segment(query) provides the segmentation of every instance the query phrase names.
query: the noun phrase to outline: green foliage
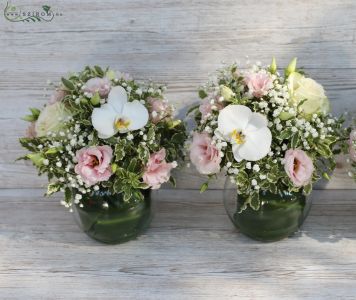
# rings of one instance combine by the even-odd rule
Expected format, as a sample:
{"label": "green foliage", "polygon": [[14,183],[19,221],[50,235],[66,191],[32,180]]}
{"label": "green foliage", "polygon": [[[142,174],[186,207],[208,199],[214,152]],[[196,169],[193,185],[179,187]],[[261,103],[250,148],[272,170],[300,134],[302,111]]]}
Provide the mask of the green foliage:
{"label": "green foliage", "polygon": [[148,188],[148,187],[145,183],[141,182],[141,174],[134,173],[136,166],[137,161],[136,163],[130,163],[129,167],[127,170],[123,168],[117,168],[115,175],[116,175],[115,182],[114,180],[113,187],[113,192],[116,193],[124,193],[124,201],[129,201],[134,193],[135,193],[140,190]]}
{"label": "green foliage", "polygon": [[47,191],[45,195],[45,196],[49,196],[59,191],[61,187],[61,184],[57,183],[50,183],[47,187]]}
{"label": "green foliage", "polygon": [[202,184],[200,188],[200,193],[201,193],[205,192],[208,188],[209,184],[210,183],[206,182]]}
{"label": "green foliage", "polygon": [[99,77],[103,77],[105,73],[104,72],[101,67],[97,66],[94,66],[94,69],[96,73]]}
{"label": "green foliage", "polygon": [[21,119],[25,120],[23,121],[34,122],[38,119],[38,118],[40,114],[40,110],[36,108],[30,108],[31,114],[29,115],[27,115]]}
{"label": "green foliage", "polygon": [[259,193],[257,192],[253,192],[249,195],[248,200],[248,202],[252,209],[257,210],[259,209],[260,205]]}
{"label": "green foliage", "polygon": [[190,107],[186,113],[186,115],[192,114],[191,113],[196,111],[199,107],[201,105],[195,105],[191,107]]}
{"label": "green foliage", "polygon": [[200,98],[203,99],[207,97],[208,96],[206,92],[203,90],[199,90],[199,92],[198,93]]}
{"label": "green foliage", "polygon": [[64,197],[65,195],[65,201],[68,203],[70,203],[72,199],[72,191],[71,189],[67,187],[66,189],[65,187]]}
{"label": "green foliage", "polygon": [[[99,94],[97,91],[92,97],[90,100],[91,104],[94,106],[98,106],[100,103],[100,99],[101,99]],[[87,99],[81,98],[85,100]]]}
{"label": "green foliage", "polygon": [[61,80],[64,86],[65,87],[70,91],[71,91],[75,90],[75,86],[74,85],[71,81],[67,79],[62,77],[62,79]]}
{"label": "green foliage", "polygon": [[297,133],[294,133],[291,139],[291,148],[293,149],[297,148],[299,140],[299,133],[295,132]]}

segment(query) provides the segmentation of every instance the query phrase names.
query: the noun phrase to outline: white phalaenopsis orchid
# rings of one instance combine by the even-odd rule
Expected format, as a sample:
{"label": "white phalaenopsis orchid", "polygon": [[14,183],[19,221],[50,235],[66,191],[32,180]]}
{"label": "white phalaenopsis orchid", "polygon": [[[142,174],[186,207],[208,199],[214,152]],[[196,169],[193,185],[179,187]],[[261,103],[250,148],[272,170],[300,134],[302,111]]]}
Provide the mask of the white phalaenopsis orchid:
{"label": "white phalaenopsis orchid", "polygon": [[128,102],[127,94],[124,88],[120,86],[117,86],[112,88],[109,94],[107,103],[98,108],[94,108],[92,115],[92,122],[93,126],[98,132],[100,138],[110,138],[118,132],[123,133],[143,128],[147,124],[149,116],[148,111],[144,105],[137,100],[130,102]]}
{"label": "white phalaenopsis orchid", "polygon": [[229,105],[220,111],[218,118],[218,132],[223,135],[224,139],[228,141],[232,144],[232,149],[235,160],[239,161],[243,160],[254,161],[260,160],[268,154],[270,150],[272,138],[271,132],[267,126],[268,122],[266,117],[260,113],[252,112],[247,106],[241,105]]}

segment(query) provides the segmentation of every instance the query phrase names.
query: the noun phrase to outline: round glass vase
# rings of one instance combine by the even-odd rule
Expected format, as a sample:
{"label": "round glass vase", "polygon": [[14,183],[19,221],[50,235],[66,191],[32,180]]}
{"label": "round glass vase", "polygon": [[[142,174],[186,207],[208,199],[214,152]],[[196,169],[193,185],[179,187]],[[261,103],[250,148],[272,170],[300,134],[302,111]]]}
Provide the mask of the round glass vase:
{"label": "round glass vase", "polygon": [[259,210],[254,210],[249,206],[245,209],[241,211],[242,206],[245,202],[246,198],[237,193],[236,184],[231,183],[229,178],[226,179],[224,191],[224,206],[231,221],[240,232],[253,239],[264,242],[271,242],[280,240],[289,237],[299,230],[309,213],[312,202],[310,197],[307,197],[300,192],[292,192],[284,191],[276,194],[266,191],[260,191],[259,195],[261,203]]}
{"label": "round glass vase", "polygon": [[151,198],[151,190],[141,190],[145,200],[137,200],[131,198],[129,202],[124,202],[122,194],[112,194],[107,191],[96,191],[89,195],[83,195],[81,202],[82,205],[73,203],[74,218],[79,226],[87,235],[96,240],[105,243],[112,244],[116,244],[125,242],[135,238],[145,230],[149,225],[153,217]]}

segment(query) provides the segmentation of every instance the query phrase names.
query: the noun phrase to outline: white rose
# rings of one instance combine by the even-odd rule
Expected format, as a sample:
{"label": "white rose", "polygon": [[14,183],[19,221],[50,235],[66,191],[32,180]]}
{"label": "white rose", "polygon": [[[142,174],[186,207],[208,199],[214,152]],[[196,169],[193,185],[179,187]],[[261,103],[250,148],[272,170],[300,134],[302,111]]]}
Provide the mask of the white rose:
{"label": "white rose", "polygon": [[48,105],[42,110],[36,122],[35,128],[36,130],[37,136],[41,137],[42,136],[47,136],[48,132],[52,132],[57,133],[62,129],[65,122],[65,119],[69,117],[70,115],[64,104],[60,102],[56,102],[56,103]]}
{"label": "white rose", "polygon": [[291,96],[291,101],[296,104],[297,104],[306,99],[307,99],[299,108],[307,115],[311,115],[315,113],[320,113],[324,114],[328,113],[329,109],[329,101],[325,94],[324,88],[318,83],[311,78],[307,78],[297,72],[293,72],[288,78],[288,84]]}

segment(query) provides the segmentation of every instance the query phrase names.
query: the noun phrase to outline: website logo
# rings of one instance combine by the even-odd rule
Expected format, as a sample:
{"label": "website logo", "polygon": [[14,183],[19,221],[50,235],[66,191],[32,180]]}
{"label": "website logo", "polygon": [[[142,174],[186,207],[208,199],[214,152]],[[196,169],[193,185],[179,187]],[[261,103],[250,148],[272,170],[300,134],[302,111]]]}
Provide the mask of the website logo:
{"label": "website logo", "polygon": [[60,12],[57,12],[52,10],[51,6],[47,5],[43,5],[38,8],[24,8],[21,6],[17,6],[7,2],[6,6],[4,10],[4,15],[5,19],[11,22],[50,22],[56,17],[64,15]]}

